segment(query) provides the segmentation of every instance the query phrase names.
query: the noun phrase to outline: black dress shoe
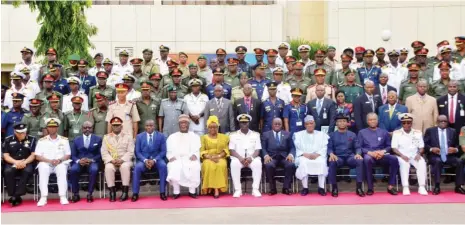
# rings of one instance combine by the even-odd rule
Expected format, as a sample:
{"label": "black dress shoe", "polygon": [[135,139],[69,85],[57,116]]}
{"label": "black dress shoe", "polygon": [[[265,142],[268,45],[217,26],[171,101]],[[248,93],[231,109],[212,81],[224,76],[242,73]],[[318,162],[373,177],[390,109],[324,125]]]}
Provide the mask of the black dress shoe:
{"label": "black dress shoe", "polygon": [[435,195],[439,195],[441,191],[440,192],[440,187],[435,187],[433,190],[432,194]]}
{"label": "black dress shoe", "polygon": [[464,190],[461,186],[457,186],[455,189],[455,193],[461,194],[465,195],[465,188]]}
{"label": "black dress shoe", "polygon": [[12,203],[13,208],[14,207],[20,205],[22,202],[22,198],[19,196],[18,195]]}
{"label": "black dress shoe", "polygon": [[283,188],[282,191],[283,194],[288,195],[292,195],[292,194],[288,188]]}
{"label": "black dress shoe", "polygon": [[372,189],[368,189],[366,193],[366,195],[370,196],[374,194],[374,191]]}
{"label": "black dress shoe", "polygon": [[139,195],[137,194],[133,194],[132,198],[131,199],[132,202],[136,202],[139,198]]}
{"label": "black dress shoe", "polygon": [[308,188],[304,188],[302,189],[300,194],[302,195],[300,196],[307,196],[305,195],[309,194],[309,189]]}
{"label": "black dress shoe", "polygon": [[356,194],[361,197],[365,197],[365,193],[364,192],[361,188],[357,188],[356,190]]}
{"label": "black dress shoe", "polygon": [[318,188],[318,192],[320,196],[326,196],[326,192],[324,188]]}
{"label": "black dress shoe", "polygon": [[166,197],[165,193],[160,193],[160,198],[162,201],[166,201],[167,199],[167,195]]}
{"label": "black dress shoe", "polygon": [[338,189],[333,189],[331,194],[333,198],[334,197],[338,197]]}
{"label": "black dress shoe", "polygon": [[110,190],[110,194],[109,201],[111,202],[115,202],[116,200],[116,189],[115,187],[111,187]]}
{"label": "black dress shoe", "polygon": [[180,194],[174,194],[173,197],[173,199],[178,199],[180,196]]}
{"label": "black dress shoe", "polygon": [[94,201],[93,198],[94,197],[90,194],[88,194],[87,197],[87,202],[90,203]]}
{"label": "black dress shoe", "polygon": [[8,201],[9,203],[13,203],[15,201],[15,197],[13,196],[14,197],[10,197]]}
{"label": "black dress shoe", "polygon": [[122,202],[128,200],[129,196],[128,194],[129,188],[128,186],[123,186],[122,189],[122,195],[120,197],[120,202]]}
{"label": "black dress shoe", "polygon": [[71,202],[76,203],[80,201],[80,196],[78,194],[74,194],[72,197],[72,198]]}
{"label": "black dress shoe", "polygon": [[392,187],[391,189],[387,189],[387,192],[392,195],[396,195],[399,193]]}
{"label": "black dress shoe", "polygon": [[276,189],[272,189],[271,191],[270,189],[269,195],[272,196],[277,194],[277,190]]}
{"label": "black dress shoe", "polygon": [[196,199],[197,199],[197,194],[195,193],[192,194],[192,193],[187,194],[189,195],[189,197]]}

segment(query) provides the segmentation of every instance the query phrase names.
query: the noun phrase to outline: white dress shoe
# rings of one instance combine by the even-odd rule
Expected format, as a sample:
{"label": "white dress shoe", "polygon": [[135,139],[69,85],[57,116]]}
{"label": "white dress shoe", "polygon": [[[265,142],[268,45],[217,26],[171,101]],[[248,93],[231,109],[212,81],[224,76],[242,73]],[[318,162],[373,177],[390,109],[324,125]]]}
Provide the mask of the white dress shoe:
{"label": "white dress shoe", "polygon": [[70,203],[69,202],[67,198],[65,197],[60,197],[60,202],[62,205],[66,205]]}
{"label": "white dress shoe", "polygon": [[409,187],[403,187],[403,195],[410,195],[410,192]]}
{"label": "white dress shoe", "polygon": [[240,191],[235,191],[233,195],[234,198],[239,198],[242,194],[242,192]]}
{"label": "white dress shoe", "polygon": [[261,197],[261,193],[257,190],[255,188],[252,192],[252,195],[255,197]]}
{"label": "white dress shoe", "polygon": [[428,195],[428,193],[424,186],[420,186],[418,190],[418,193],[421,195]]}
{"label": "white dress shoe", "polygon": [[41,207],[46,205],[47,203],[47,198],[45,197],[41,197],[37,204],[38,207]]}

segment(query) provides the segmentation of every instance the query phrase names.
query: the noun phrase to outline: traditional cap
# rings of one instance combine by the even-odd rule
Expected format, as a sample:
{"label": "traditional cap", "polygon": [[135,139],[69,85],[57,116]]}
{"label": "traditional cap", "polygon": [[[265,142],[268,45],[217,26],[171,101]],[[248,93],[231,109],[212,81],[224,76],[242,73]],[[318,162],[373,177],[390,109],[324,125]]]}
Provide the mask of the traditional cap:
{"label": "traditional cap", "polygon": [[166,45],[160,45],[159,47],[159,51],[162,52],[166,52],[170,50],[170,48]]}
{"label": "traditional cap", "polygon": [[256,68],[261,69],[266,69],[267,67],[268,66],[264,63],[262,62],[258,64]]}
{"label": "traditional cap", "polygon": [[253,50],[255,53],[255,55],[263,55],[265,52],[265,50],[260,48],[256,48]]}
{"label": "traditional cap", "polygon": [[49,118],[45,119],[46,128],[47,127],[58,127],[60,125],[61,121],[57,118]]}
{"label": "traditional cap", "polygon": [[391,50],[388,54],[388,56],[399,56],[400,54],[398,50],[392,49],[394,50]]}
{"label": "traditional cap", "polygon": [[130,63],[134,66],[140,66],[142,64],[143,60],[144,59],[138,58],[134,58],[130,60]]}
{"label": "traditional cap", "polygon": [[55,92],[51,94],[47,99],[49,102],[59,102],[61,97],[62,96],[57,95]]}
{"label": "traditional cap", "polygon": [[25,76],[22,72],[16,71],[14,71],[10,73],[10,79],[13,80],[20,80],[25,78]]}
{"label": "traditional cap", "polygon": [[29,102],[30,102],[29,106],[39,106],[41,105],[43,101],[42,100],[37,98],[32,98],[34,99],[30,99]]}
{"label": "traditional cap", "polygon": [[195,63],[191,63],[187,66],[190,68],[193,67],[197,67],[197,64]]}
{"label": "traditional cap", "polygon": [[409,52],[410,51],[406,48],[402,48],[399,50],[400,54],[408,54]]}
{"label": "traditional cap", "polygon": [[53,48],[49,48],[46,52],[45,54],[48,55],[46,54],[50,54],[57,55],[57,51]]}
{"label": "traditional cap", "polygon": [[141,90],[150,90],[153,85],[151,82],[146,81],[142,81],[140,84]]}
{"label": "traditional cap", "polygon": [[277,89],[278,83],[274,81],[270,82],[265,85],[268,87],[268,90],[273,90]]}
{"label": "traditional cap", "polygon": [[318,68],[320,69],[315,69],[314,72],[315,77],[316,76],[321,75],[325,76],[326,74],[326,70],[322,68]]}
{"label": "traditional cap", "polygon": [[27,47],[23,47],[25,48],[21,48],[23,49],[19,52],[23,53],[24,52],[33,54],[34,53],[32,49]]}
{"label": "traditional cap", "polygon": [[273,74],[282,74],[280,75],[284,74],[284,72],[283,68],[279,67],[277,67],[273,70]]}
{"label": "traditional cap", "polygon": [[228,65],[228,66],[231,65],[237,65],[239,61],[237,58],[229,58],[227,59]]}
{"label": "traditional cap", "polygon": [[443,69],[445,69],[450,70],[451,66],[448,62],[443,61],[438,64],[438,68],[442,70]]}
{"label": "traditional cap", "polygon": [[202,86],[203,84],[203,82],[199,79],[196,78],[191,80],[188,82],[189,87],[190,86]]}
{"label": "traditional cap", "polygon": [[43,82],[46,81],[44,82],[50,81],[48,82],[52,82],[56,79],[50,74],[45,74],[47,75],[43,76],[42,80]]}
{"label": "traditional cap", "polygon": [[426,45],[421,41],[415,41],[411,43],[411,47],[414,49],[422,48]]}
{"label": "traditional cap", "polygon": [[301,89],[299,88],[293,88],[291,91],[291,95],[297,95],[301,96],[303,93]]}
{"label": "traditional cap", "polygon": [[98,53],[94,55],[94,59],[100,56],[101,57],[103,58],[103,53]]}
{"label": "traditional cap", "polygon": [[21,72],[24,74],[30,74],[30,68],[28,66],[24,66],[20,71]]}
{"label": "traditional cap", "polygon": [[342,119],[346,120],[348,123],[349,119],[349,118],[343,114],[340,114],[336,115],[335,119],[336,121]]}
{"label": "traditional cap", "polygon": [[169,93],[170,92],[177,92],[177,87],[171,84],[170,84],[167,89]]}
{"label": "traditional cap", "polygon": [[414,116],[412,114],[408,113],[403,113],[398,115],[398,119],[403,122],[404,121],[413,121]]}
{"label": "traditional cap", "polygon": [[174,68],[170,73],[171,76],[180,76],[184,73],[182,71],[177,68]]}
{"label": "traditional cap", "polygon": [[118,117],[114,117],[110,120],[110,124],[113,125],[122,125],[123,123],[122,119]]}
{"label": "traditional cap", "polygon": [[119,56],[129,56],[129,52],[125,49],[121,49],[119,52]]}
{"label": "traditional cap", "polygon": [[363,57],[367,57],[374,56],[374,51],[370,49],[368,49],[363,53]]}
{"label": "traditional cap", "polygon": [[333,46],[328,46],[327,50],[329,51],[330,50],[334,50],[335,52],[336,48]]}
{"label": "traditional cap", "polygon": [[278,52],[276,49],[269,49],[265,51],[266,55],[270,57],[271,56],[272,57],[273,56],[277,56]]}
{"label": "traditional cap", "polygon": [[438,43],[437,44],[437,48],[440,48],[441,46],[450,45],[449,42],[450,41],[444,40]]}
{"label": "traditional cap", "polygon": [[453,51],[452,50],[452,46],[448,45],[444,45],[446,46],[443,46],[439,48],[439,52],[442,54],[449,52]]}
{"label": "traditional cap", "polygon": [[221,48],[218,48],[216,51],[216,55],[226,55],[227,54],[225,49]]}
{"label": "traditional cap", "polygon": [[319,49],[315,51],[315,56],[318,55],[325,55],[326,53],[326,51],[322,49]]}
{"label": "traditional cap", "polygon": [[23,100],[25,96],[23,94],[16,92],[11,94],[13,102],[14,101],[21,101]]}
{"label": "traditional cap", "polygon": [[209,117],[206,123],[207,124],[207,128],[210,124],[214,123],[218,125],[219,127],[220,123],[219,125],[219,120],[217,116],[213,115],[209,116]]}
{"label": "traditional cap", "polygon": [[202,60],[207,60],[207,57],[204,55],[199,55],[197,59],[197,60],[204,59]]}
{"label": "traditional cap", "polygon": [[153,78],[157,80],[161,80],[162,79],[162,75],[159,73],[153,73],[149,75],[149,79],[152,79]]}
{"label": "traditional cap", "polygon": [[78,64],[78,67],[85,67],[89,64],[88,63],[86,60],[82,59],[81,59]]}
{"label": "traditional cap", "polygon": [[236,118],[238,122],[248,122],[252,121],[252,117],[250,115],[246,114],[241,114],[236,117]]}
{"label": "traditional cap", "polygon": [[427,55],[429,51],[427,48],[421,48],[414,51],[415,55],[423,56],[427,56]]}
{"label": "traditional cap", "polygon": [[235,48],[235,52],[239,54],[245,54],[247,52],[247,48],[244,46],[238,46]]}
{"label": "traditional cap", "polygon": [[23,133],[27,132],[27,127],[25,123],[23,123],[19,122],[21,123],[16,123],[13,127],[15,131],[15,132],[19,133]]}
{"label": "traditional cap", "polygon": [[178,118],[178,122],[190,122],[190,118],[189,116],[185,114],[181,114]]}
{"label": "traditional cap", "polygon": [[278,49],[289,49],[290,48],[290,44],[286,42],[281,42],[279,46],[278,45]]}
{"label": "traditional cap", "polygon": [[105,58],[102,64],[105,65],[105,64],[109,64],[113,65],[113,63],[109,58]]}
{"label": "traditional cap", "polygon": [[99,71],[98,73],[97,71],[96,77],[99,78],[106,78],[104,79],[108,78],[109,74],[105,71]]}
{"label": "traditional cap", "polygon": [[365,48],[360,46],[359,46],[355,48],[355,53],[358,54],[363,54],[365,52]]}
{"label": "traditional cap", "polygon": [[304,123],[305,123],[309,122],[314,121],[314,117],[311,115],[306,115],[306,117],[304,119]]}
{"label": "traditional cap", "polygon": [[285,63],[294,62],[298,61],[297,60],[294,56],[286,56],[285,61]]}
{"label": "traditional cap", "polygon": [[187,59],[188,57],[188,55],[184,52],[179,52],[178,54],[179,56],[184,55]]}
{"label": "traditional cap", "polygon": [[123,83],[119,83],[115,85],[116,92],[117,91],[126,91],[130,88],[129,87],[127,84]]}
{"label": "traditional cap", "polygon": [[342,54],[341,57],[341,61],[347,61],[351,62],[353,59],[350,55],[344,54]]}
{"label": "traditional cap", "polygon": [[78,96],[75,96],[71,98],[71,102],[74,103],[78,104],[82,104],[84,100],[82,97]]}
{"label": "traditional cap", "polygon": [[153,53],[153,50],[148,48],[146,48],[141,52],[143,53],[148,52]]}
{"label": "traditional cap", "polygon": [[218,67],[214,69],[213,74],[216,75],[223,75],[224,74],[224,70]]}
{"label": "traditional cap", "polygon": [[377,55],[384,54],[386,53],[386,49],[383,47],[381,47],[377,49],[376,52]]}
{"label": "traditional cap", "polygon": [[407,66],[409,71],[419,71],[420,69],[420,65],[417,63],[409,63]]}
{"label": "traditional cap", "polygon": [[298,52],[309,52],[311,49],[312,48],[308,45],[300,45],[298,48]]}
{"label": "traditional cap", "polygon": [[127,81],[125,80],[135,82],[136,79],[133,75],[129,74],[125,74],[122,79],[123,81]]}
{"label": "traditional cap", "polygon": [[67,78],[68,85],[69,84],[75,84],[79,85],[81,84],[81,80],[78,78],[74,76]]}

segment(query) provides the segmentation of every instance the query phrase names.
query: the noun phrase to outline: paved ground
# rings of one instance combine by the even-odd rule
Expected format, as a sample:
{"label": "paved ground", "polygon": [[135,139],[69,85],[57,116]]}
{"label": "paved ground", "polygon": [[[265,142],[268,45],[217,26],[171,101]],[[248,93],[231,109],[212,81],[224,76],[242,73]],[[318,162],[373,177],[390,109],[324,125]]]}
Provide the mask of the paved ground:
{"label": "paved ground", "polygon": [[77,223],[81,224],[88,223],[111,223],[115,224],[128,223],[134,224],[139,223],[195,223],[199,224],[220,223],[272,223],[281,224],[304,223],[377,223],[393,224],[398,223],[435,223],[464,224],[463,211],[465,204],[430,204],[416,205],[370,205],[330,206],[274,207],[248,208],[219,208],[185,209],[128,210],[88,211],[41,212],[9,213],[2,214],[1,223],[6,224],[18,223],[27,224],[40,224],[44,223],[55,224]]}

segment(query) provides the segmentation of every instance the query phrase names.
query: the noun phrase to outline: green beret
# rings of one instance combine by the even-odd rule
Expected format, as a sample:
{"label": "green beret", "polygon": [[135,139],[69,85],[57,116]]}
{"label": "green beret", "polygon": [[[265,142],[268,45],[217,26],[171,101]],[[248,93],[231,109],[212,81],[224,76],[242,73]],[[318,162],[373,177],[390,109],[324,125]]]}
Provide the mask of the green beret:
{"label": "green beret", "polygon": [[206,56],[202,55],[198,56],[197,60],[198,60],[202,59],[207,60]]}
{"label": "green beret", "polygon": [[168,91],[170,92],[173,91],[177,92],[177,88],[173,85],[171,85],[168,87]]}
{"label": "green beret", "polygon": [[80,60],[80,56],[76,54],[73,54],[69,56],[68,59],[68,60],[72,60],[79,61]]}

